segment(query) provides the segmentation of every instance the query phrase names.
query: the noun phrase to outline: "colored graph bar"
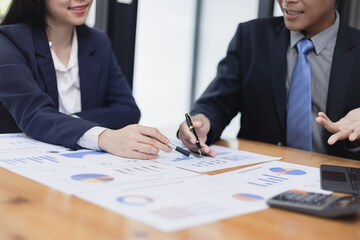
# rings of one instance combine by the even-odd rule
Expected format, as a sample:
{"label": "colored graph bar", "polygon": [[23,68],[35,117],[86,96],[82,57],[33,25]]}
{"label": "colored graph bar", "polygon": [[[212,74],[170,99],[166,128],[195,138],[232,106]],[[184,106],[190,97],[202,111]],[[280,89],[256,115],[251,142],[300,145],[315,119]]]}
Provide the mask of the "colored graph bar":
{"label": "colored graph bar", "polygon": [[11,163],[16,164],[17,162],[13,160],[10,159],[6,159],[6,161]]}
{"label": "colored graph bar", "polygon": [[158,169],[162,169],[162,168],[154,165],[150,165],[150,167]]}
{"label": "colored graph bar", "polygon": [[0,160],[2,162],[7,163],[5,164],[15,165],[13,163],[9,162],[6,160]]}
{"label": "colored graph bar", "polygon": [[127,168],[124,169],[130,172],[134,172],[135,171]]}
{"label": "colored graph bar", "polygon": [[48,156],[40,156],[40,158],[50,161],[57,163],[61,163],[60,162],[55,160],[55,158]]}
{"label": "colored graph bar", "polygon": [[271,183],[275,183],[275,184],[280,182],[274,181],[273,181],[265,179],[259,179],[257,180]]}
{"label": "colored graph bar", "polygon": [[248,182],[248,184],[250,184],[263,187],[269,187],[265,185],[264,185],[251,182]]}
{"label": "colored graph bar", "polygon": [[268,178],[268,179],[280,182],[283,182],[284,180],[277,179],[269,177]]}
{"label": "colored graph bar", "polygon": [[80,152],[76,152],[76,151],[71,153],[59,154],[62,156],[70,158],[83,158],[88,155],[98,155],[105,154],[105,152],[99,151],[92,151]]}
{"label": "colored graph bar", "polygon": [[118,169],[115,170],[117,171],[124,174],[131,175],[133,175],[129,173]]}
{"label": "colored graph bar", "polygon": [[174,162],[180,161],[194,159],[192,157],[188,157],[184,156],[185,157],[181,157],[174,159],[176,160],[171,160]]}
{"label": "colored graph bar", "polygon": [[26,164],[27,163],[26,160],[25,160],[21,158],[16,158],[18,159],[12,159],[18,162]]}
{"label": "colored graph bar", "polygon": [[270,175],[266,174],[263,174],[263,176],[267,176],[268,177],[280,179],[284,180],[288,180],[288,178],[286,178],[275,176]]}
{"label": "colored graph bar", "polygon": [[133,168],[140,171],[146,171],[146,170],[136,167]]}
{"label": "colored graph bar", "polygon": [[27,159],[35,162],[40,163],[42,164],[43,162],[42,161],[37,159],[38,158],[32,157],[30,157]]}
{"label": "colored graph bar", "polygon": [[284,181],[284,180],[272,178],[270,177],[265,178],[270,181],[274,181],[275,183],[279,183]]}
{"label": "colored graph bar", "polygon": [[145,166],[142,167],[151,171],[158,172],[160,172],[156,170]]}

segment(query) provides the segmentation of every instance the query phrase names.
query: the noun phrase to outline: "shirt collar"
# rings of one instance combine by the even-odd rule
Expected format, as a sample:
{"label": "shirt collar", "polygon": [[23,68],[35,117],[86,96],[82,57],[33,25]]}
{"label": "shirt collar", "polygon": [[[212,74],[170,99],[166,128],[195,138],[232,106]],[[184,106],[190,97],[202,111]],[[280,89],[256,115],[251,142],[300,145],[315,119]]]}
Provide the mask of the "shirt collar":
{"label": "shirt collar", "polygon": [[[339,29],[340,20],[340,16],[338,12],[336,10],[336,18],[335,22],[332,26],[325,30],[312,37],[311,40],[313,42],[315,50],[316,55],[319,55],[324,48],[336,37]],[[297,42],[304,38],[305,38],[305,36],[302,32],[298,31],[290,31],[290,48],[292,48],[296,46]]]}
{"label": "shirt collar", "polygon": [[70,54],[70,58],[68,64],[68,69],[72,68],[78,65],[78,41],[76,28],[74,28],[73,35],[72,44],[72,48]]}

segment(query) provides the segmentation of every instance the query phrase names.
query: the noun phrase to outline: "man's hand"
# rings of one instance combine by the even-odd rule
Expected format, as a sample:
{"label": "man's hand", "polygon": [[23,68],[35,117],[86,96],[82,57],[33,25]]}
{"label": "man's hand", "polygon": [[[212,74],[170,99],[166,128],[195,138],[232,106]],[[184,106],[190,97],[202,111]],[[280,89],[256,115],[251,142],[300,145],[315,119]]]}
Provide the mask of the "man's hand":
{"label": "man's hand", "polygon": [[104,131],[99,135],[99,139],[98,144],[100,149],[102,150],[121,157],[141,159],[147,160],[152,159],[159,157],[158,153],[160,149],[161,150],[167,152],[172,152],[171,148],[166,145],[170,142],[168,138],[162,134],[157,129],[143,126],[137,124],[133,125],[130,125],[118,130],[112,130],[108,129]]}
{"label": "man's hand", "polygon": [[321,112],[318,113],[318,117],[315,120],[324,127],[330,132],[333,133],[328,140],[328,144],[332,145],[336,142],[340,140],[347,139],[347,137],[350,141],[354,141],[360,138],[360,108],[356,108],[348,113],[347,115],[335,123],[330,120],[325,113]]}
{"label": "man's hand", "polygon": [[[216,151],[208,147],[205,143],[207,139],[207,135],[210,130],[210,122],[208,118],[204,115],[203,114],[199,114],[192,117],[193,125],[198,137],[201,144],[203,154],[212,156],[216,156]],[[193,152],[197,152],[197,148],[195,144],[196,143],[196,139],[193,133],[192,134],[185,120],[184,122],[180,124],[178,137],[182,140],[183,144]]]}

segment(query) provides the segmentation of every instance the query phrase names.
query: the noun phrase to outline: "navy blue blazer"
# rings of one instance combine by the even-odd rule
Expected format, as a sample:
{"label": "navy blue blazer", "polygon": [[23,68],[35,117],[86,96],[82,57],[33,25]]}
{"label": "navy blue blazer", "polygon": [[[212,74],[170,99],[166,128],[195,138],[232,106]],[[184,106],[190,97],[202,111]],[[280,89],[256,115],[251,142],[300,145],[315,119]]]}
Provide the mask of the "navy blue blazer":
{"label": "navy blue blazer", "polygon": [[47,37],[44,28],[33,28],[24,24],[0,26],[0,133],[21,131],[30,136],[41,141],[73,148],[77,148],[76,141],[89,129],[95,126],[101,126],[113,129],[121,128],[129,124],[138,123],[140,116],[140,112],[131,93],[129,86],[114,57],[109,40],[105,34],[85,26],[77,27],[78,43],[79,48],[78,53],[82,111],[75,114],[81,118],[75,118],[58,112],[58,93],[56,79],[56,75]]}
{"label": "navy blue blazer", "polygon": [[[286,28],[282,17],[277,18],[259,19],[239,24],[235,35],[229,45],[225,58],[220,61],[216,77],[193,107],[192,114],[203,113],[208,117],[211,123],[211,129],[206,143],[210,144],[220,137],[221,133],[226,126],[237,113],[241,112],[241,128],[237,137],[281,145],[286,145],[286,86],[287,60],[286,56],[290,38],[289,30]],[[341,23],[338,34],[331,71],[327,102],[326,113],[332,121],[337,121],[351,110],[360,106],[360,31]],[[332,146],[328,145],[328,154],[360,159],[360,154],[347,151],[342,141]],[[327,131],[322,138],[326,142],[330,135]]]}

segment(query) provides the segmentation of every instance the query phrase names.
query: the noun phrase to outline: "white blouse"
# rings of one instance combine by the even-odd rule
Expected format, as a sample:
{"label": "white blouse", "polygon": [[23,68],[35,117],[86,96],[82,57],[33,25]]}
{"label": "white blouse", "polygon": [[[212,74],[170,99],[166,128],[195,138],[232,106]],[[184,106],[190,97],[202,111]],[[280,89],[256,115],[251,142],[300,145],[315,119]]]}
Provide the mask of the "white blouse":
{"label": "white blouse", "polygon": [[[74,28],[72,40],[72,44],[68,66],[65,67],[59,59],[56,54],[51,48],[52,44],[50,41],[49,44],[54,65],[56,73],[59,102],[59,111],[65,114],[75,117],[80,118],[74,114],[81,111],[81,93],[79,72],[78,57],[78,42],[76,30]],[[99,127],[93,127],[83,134],[77,142],[78,145],[84,148],[99,150],[98,143],[98,136],[107,128]]]}

